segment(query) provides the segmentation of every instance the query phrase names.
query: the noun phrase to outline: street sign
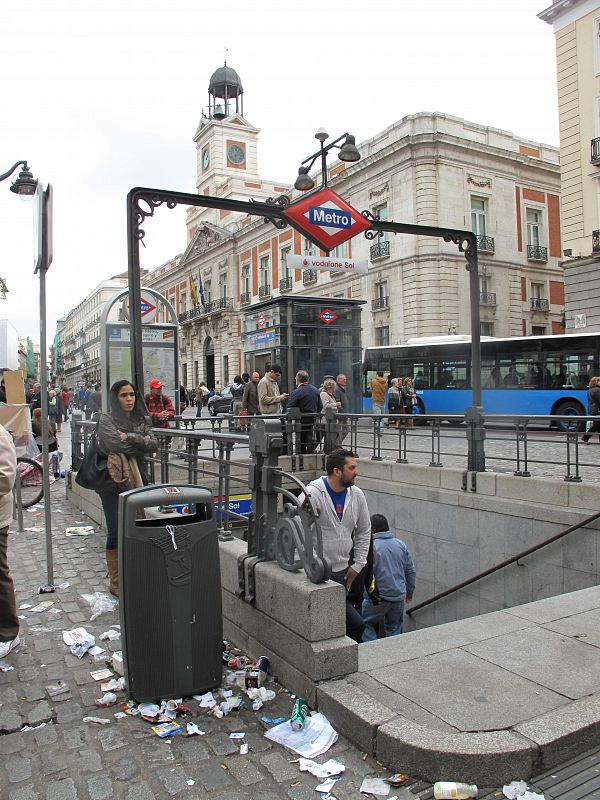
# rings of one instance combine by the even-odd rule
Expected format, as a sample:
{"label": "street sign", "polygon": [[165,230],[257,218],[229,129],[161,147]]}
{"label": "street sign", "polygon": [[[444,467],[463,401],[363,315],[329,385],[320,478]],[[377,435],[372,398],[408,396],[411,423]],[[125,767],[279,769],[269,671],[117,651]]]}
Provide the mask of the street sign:
{"label": "street sign", "polygon": [[140,300],[142,321],[145,323],[149,323],[153,321],[156,315],[157,311],[157,307],[148,300],[141,296]]}
{"label": "street sign", "polygon": [[257,317],[256,321],[256,325],[258,329],[263,329],[267,327],[268,321],[267,317],[266,316],[263,312],[260,312]]}
{"label": "street sign", "polygon": [[299,229],[306,233],[325,250],[329,251],[371,227],[371,223],[337,194],[333,190],[326,188],[300,200],[286,208],[282,213]]}
{"label": "street sign", "polygon": [[333,311],[328,309],[324,309],[323,311],[317,314],[317,318],[319,318],[322,322],[326,324],[330,324],[339,318]]}
{"label": "street sign", "polygon": [[293,254],[287,254],[287,264],[290,269],[320,269],[334,271],[345,272],[368,273],[368,259],[340,259],[324,257],[304,256]]}

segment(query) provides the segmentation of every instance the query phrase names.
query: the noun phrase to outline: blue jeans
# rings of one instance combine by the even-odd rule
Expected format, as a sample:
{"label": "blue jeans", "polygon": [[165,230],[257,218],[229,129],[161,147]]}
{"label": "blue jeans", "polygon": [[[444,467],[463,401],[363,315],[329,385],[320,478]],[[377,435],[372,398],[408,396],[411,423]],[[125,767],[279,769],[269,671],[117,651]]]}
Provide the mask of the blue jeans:
{"label": "blue jeans", "polygon": [[[363,620],[358,610],[353,605],[346,589],[346,635],[350,638],[359,643],[362,641],[364,625]],[[340,584],[345,587],[346,569],[338,572],[333,572],[330,579]]]}
{"label": "blue jeans", "polygon": [[373,414],[376,415],[383,415],[385,412],[385,404],[382,404],[373,402],[372,405]]}
{"label": "blue jeans", "polygon": [[106,549],[118,549],[118,512],[119,494],[107,493],[98,493],[100,498],[105,518],[107,530]]}
{"label": "blue jeans", "polygon": [[362,641],[364,642],[377,640],[378,636],[377,628],[379,624],[383,619],[386,638],[392,636],[402,634],[403,626],[404,599],[397,601],[388,601],[380,600],[379,604],[374,605],[368,597],[363,600],[362,615],[365,626]]}

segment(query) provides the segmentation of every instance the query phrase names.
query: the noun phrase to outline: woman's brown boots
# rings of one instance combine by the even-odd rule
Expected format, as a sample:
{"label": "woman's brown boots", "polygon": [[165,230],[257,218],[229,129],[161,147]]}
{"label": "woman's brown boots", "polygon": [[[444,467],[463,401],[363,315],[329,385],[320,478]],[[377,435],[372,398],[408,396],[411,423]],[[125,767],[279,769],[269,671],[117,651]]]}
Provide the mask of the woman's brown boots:
{"label": "woman's brown boots", "polygon": [[109,592],[117,598],[119,595],[119,586],[118,563],[118,549],[106,549],[106,559],[109,581]]}

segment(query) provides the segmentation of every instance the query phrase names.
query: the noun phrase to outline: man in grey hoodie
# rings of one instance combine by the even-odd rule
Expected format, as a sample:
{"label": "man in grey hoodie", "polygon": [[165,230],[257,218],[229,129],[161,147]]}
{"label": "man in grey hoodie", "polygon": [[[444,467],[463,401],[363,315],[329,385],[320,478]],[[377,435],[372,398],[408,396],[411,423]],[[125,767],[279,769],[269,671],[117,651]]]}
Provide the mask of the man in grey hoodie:
{"label": "man in grey hoodie", "polygon": [[365,625],[362,642],[372,641],[378,639],[377,628],[382,620],[386,637],[402,634],[405,600],[410,602],[414,594],[416,573],[412,557],[405,543],[396,537],[389,529],[389,522],[383,514],[374,514],[371,518],[373,541],[373,564],[372,575],[367,574],[365,581],[368,597],[363,600],[362,614]]}
{"label": "man in grey hoodie", "polygon": [[[371,537],[371,525],[366,500],[362,490],[353,484],[358,474],[357,456],[349,450],[337,449],[326,457],[326,475],[310,483],[307,490],[319,519],[323,538],[323,555],[332,568],[331,579],[343,585],[346,590],[346,631],[348,636],[361,643],[364,626],[363,620],[348,598],[348,591],[366,563]],[[353,563],[349,564],[349,557],[353,547],[354,551]]]}

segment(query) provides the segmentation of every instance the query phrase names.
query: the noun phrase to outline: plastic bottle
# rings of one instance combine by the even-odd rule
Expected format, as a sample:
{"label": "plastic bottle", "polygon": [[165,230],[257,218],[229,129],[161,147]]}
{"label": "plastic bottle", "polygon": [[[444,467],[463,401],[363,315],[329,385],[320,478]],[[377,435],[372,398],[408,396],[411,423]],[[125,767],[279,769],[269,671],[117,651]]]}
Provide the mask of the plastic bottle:
{"label": "plastic bottle", "polygon": [[435,800],[468,800],[468,798],[476,798],[478,795],[478,789],[476,785],[454,782],[447,782],[436,782],[434,785],[434,796]]}

